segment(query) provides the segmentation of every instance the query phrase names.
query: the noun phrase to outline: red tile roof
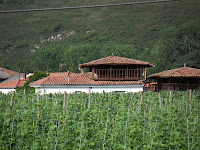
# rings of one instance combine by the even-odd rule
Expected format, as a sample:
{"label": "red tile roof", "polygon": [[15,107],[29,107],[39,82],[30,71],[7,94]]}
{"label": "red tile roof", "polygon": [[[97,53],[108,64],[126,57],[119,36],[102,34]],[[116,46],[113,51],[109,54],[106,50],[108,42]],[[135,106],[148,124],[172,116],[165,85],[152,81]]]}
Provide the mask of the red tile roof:
{"label": "red tile roof", "polygon": [[23,87],[27,80],[22,79],[19,79],[15,80],[3,83],[0,83],[0,89],[8,88],[12,88]]}
{"label": "red tile roof", "polygon": [[16,72],[5,68],[0,67],[0,69],[1,69],[5,72],[11,76],[14,75],[18,75],[19,73],[20,72]]}
{"label": "red tile roof", "polygon": [[65,74],[57,76],[49,76],[44,78],[31,83],[30,84],[31,86],[38,85],[116,85],[129,84],[127,85],[136,84],[141,84],[140,82],[136,81],[96,81],[91,79],[85,75],[81,73],[69,73]]}
{"label": "red tile roof", "polygon": [[104,58],[103,58],[89,62],[84,64],[81,64],[78,66],[83,67],[95,66],[100,65],[137,65],[149,67],[154,67],[154,65],[153,65],[148,62],[146,62],[138,60],[122,57],[114,56],[109,56]]}
{"label": "red tile roof", "polygon": [[27,80],[20,79],[18,83],[17,87],[23,87]]}
{"label": "red tile roof", "polygon": [[165,71],[158,73],[153,74],[148,76],[148,78],[168,78],[173,77],[177,78],[184,77],[196,77],[200,78],[200,69],[198,69],[187,67],[180,67],[182,68],[178,68],[170,70]]}
{"label": "red tile roof", "polygon": [[66,72],[56,72],[54,73],[50,73],[49,76],[60,76],[68,73]]}

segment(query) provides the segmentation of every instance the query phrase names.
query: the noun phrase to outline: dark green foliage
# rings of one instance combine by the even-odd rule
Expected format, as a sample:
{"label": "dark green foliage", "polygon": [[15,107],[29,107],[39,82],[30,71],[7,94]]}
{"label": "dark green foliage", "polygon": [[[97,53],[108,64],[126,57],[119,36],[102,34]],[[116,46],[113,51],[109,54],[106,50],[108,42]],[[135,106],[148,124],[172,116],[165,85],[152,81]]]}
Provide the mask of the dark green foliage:
{"label": "dark green foliage", "polygon": [[[32,93],[27,94],[15,93],[13,107],[10,112],[10,101],[12,94],[5,95],[0,93],[0,134],[1,132],[0,141],[1,149],[59,149],[57,150],[70,149],[143,149],[199,149],[200,145],[199,141],[200,125],[199,121],[200,97],[200,90],[192,92],[192,103],[190,103],[188,91],[183,92],[173,91],[172,97],[172,101],[169,101],[169,91],[164,91],[160,92],[162,103],[160,107],[158,93],[154,92],[143,92],[143,100],[139,113],[138,108],[140,101],[140,93],[114,94],[109,93],[97,94],[91,94],[91,101],[92,103],[90,111],[88,108],[88,94],[83,93],[79,94],[70,94],[66,96],[66,114],[63,116],[63,94],[58,94],[44,95],[40,96],[40,100],[37,104],[37,95]],[[147,97],[149,97],[148,108],[148,113],[146,110],[146,103]],[[40,118],[36,118],[39,112]]]}
{"label": "dark green foliage", "polygon": [[54,46],[51,46],[51,45],[44,48],[43,48],[39,51],[34,54],[32,62],[30,67],[31,67],[32,70],[40,70],[46,72],[58,72],[59,70],[59,65],[63,63],[65,61],[61,58],[63,58],[63,49],[60,49]]}
{"label": "dark green foliage", "polygon": [[60,31],[61,27],[60,23],[59,25],[55,26],[54,28],[54,32],[56,32]]}
{"label": "dark green foliage", "polygon": [[188,22],[178,27],[173,27],[169,28],[162,32],[162,39],[158,41],[158,42],[154,44],[151,54],[153,59],[152,62],[156,65],[156,69],[154,69],[158,71],[160,70],[164,70],[177,67],[181,67],[185,63],[189,66],[191,67],[200,68],[200,42],[199,44],[200,36],[200,20],[196,20],[194,21]]}
{"label": "dark green foliage", "polygon": [[0,60],[0,67],[7,68],[8,68],[8,65],[4,62],[6,61]]}
{"label": "dark green foliage", "polygon": [[30,76],[26,83],[24,85],[25,90],[26,88],[26,92],[33,91],[34,91],[34,88],[32,88],[29,86],[29,82],[30,83],[37,80],[41,79],[48,76],[48,74],[44,72],[40,71],[35,71],[33,76]]}
{"label": "dark green foliage", "polygon": [[36,0],[1,0],[0,3],[0,4],[9,5],[17,5],[30,4],[34,2],[34,1],[38,1]]}

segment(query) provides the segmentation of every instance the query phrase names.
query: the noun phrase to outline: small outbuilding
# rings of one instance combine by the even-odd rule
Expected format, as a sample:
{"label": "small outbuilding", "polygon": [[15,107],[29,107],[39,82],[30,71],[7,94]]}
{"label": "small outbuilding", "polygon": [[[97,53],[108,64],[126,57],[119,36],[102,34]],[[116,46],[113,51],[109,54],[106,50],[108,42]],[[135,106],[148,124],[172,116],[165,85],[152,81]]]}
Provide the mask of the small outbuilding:
{"label": "small outbuilding", "polygon": [[[200,69],[198,69],[187,67],[186,66],[184,67],[178,68],[161,72],[160,73],[156,73],[148,76],[147,78],[154,83],[158,83],[156,85],[154,84],[149,84],[151,89],[155,89],[156,91],[165,90],[182,90],[195,89],[200,88]],[[151,87],[151,86],[155,86],[156,87]]]}

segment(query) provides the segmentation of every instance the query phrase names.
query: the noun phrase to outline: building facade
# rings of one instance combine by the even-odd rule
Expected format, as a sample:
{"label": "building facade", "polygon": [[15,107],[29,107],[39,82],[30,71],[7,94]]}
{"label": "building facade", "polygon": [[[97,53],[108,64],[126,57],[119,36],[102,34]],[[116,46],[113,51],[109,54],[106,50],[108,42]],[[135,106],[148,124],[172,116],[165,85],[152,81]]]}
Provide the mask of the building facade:
{"label": "building facade", "polygon": [[118,92],[122,93],[131,92],[136,92],[143,91],[143,86],[144,86],[143,82],[146,78],[146,68],[154,66],[147,62],[122,57],[114,56],[108,56],[108,57],[96,60],[83,64],[79,65],[81,73],[73,73],[69,72],[61,73],[53,73],[49,76],[40,80],[30,83],[30,87],[35,87],[37,93],[45,94],[54,93],[63,93],[64,91],[68,93],[79,92],[83,92],[87,93],[92,92],[96,93],[109,92]]}
{"label": "building facade", "polygon": [[[178,68],[161,72],[160,73],[156,73],[149,76],[148,75],[148,79],[152,80],[154,84],[150,84],[150,88],[157,90],[155,91],[166,90],[182,90],[195,89],[200,88],[200,69],[198,69],[187,67],[186,66],[184,67]],[[156,87],[153,87],[154,86]]]}

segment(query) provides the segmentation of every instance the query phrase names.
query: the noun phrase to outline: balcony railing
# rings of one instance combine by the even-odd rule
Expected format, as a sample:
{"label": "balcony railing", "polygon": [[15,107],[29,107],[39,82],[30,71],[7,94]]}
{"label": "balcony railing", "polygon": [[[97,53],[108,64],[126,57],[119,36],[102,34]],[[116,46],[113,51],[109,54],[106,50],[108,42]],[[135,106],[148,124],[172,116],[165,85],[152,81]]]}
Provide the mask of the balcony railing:
{"label": "balcony railing", "polygon": [[192,89],[196,89],[200,87],[200,84],[189,84],[175,83],[162,83],[162,87],[161,90],[183,90]]}
{"label": "balcony railing", "polygon": [[156,91],[161,90],[179,90],[184,91],[190,89],[194,90],[195,89],[200,88],[200,84],[190,84],[174,83],[162,83],[160,88],[159,89],[158,84],[149,84],[151,85],[147,86],[148,90],[152,90]]}
{"label": "balcony railing", "polygon": [[96,69],[92,72],[94,73],[93,78],[93,79],[98,80],[134,80],[145,79],[145,70],[143,69]]}

